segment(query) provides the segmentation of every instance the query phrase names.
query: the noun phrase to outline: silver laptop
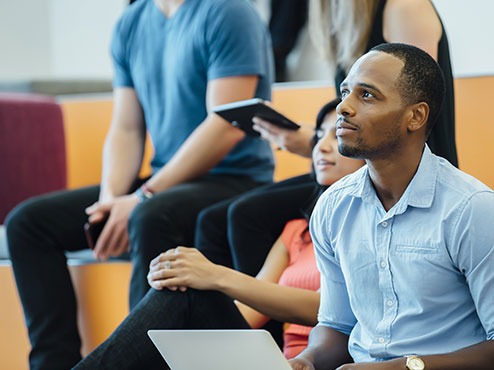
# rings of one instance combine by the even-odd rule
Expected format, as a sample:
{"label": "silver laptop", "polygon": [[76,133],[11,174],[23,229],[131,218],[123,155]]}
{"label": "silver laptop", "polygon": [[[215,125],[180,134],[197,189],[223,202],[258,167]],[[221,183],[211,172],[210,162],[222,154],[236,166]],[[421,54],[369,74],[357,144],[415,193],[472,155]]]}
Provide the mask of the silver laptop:
{"label": "silver laptop", "polygon": [[291,367],[269,332],[262,330],[149,330],[148,334],[155,345],[172,370],[291,370]]}

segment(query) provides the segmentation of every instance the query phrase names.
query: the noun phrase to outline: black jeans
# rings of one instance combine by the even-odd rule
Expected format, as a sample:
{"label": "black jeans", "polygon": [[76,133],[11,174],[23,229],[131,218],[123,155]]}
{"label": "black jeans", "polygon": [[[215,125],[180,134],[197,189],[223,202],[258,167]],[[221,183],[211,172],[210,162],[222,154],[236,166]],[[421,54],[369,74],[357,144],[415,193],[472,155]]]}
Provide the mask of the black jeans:
{"label": "black jeans", "polygon": [[[10,256],[32,347],[29,358],[31,369],[68,369],[80,360],[80,339],[77,327],[75,295],[66,264],[65,251],[73,251],[87,248],[83,227],[87,218],[84,209],[96,201],[99,193],[99,187],[90,187],[78,190],[58,192],[27,200],[14,209],[7,218],[6,225]],[[138,205],[131,215],[128,227],[133,267],[130,291],[130,307],[135,306],[149,289],[146,278],[150,260],[161,252],[179,245],[193,246],[196,217],[203,208],[251,189],[258,184],[248,178],[228,176],[210,175],[203,178],[176,186]]]}
{"label": "black jeans", "polygon": [[[304,217],[304,208],[319,187],[311,174],[306,174],[252,190],[235,198],[218,203],[201,211],[198,218],[195,243],[207,257],[217,263],[226,264],[231,260],[235,269],[253,276],[257,274],[262,266],[273,244],[280,235],[286,223],[290,220]],[[226,256],[223,251],[230,250],[232,256]]]}
{"label": "black jeans", "polygon": [[202,291],[190,289],[183,293],[178,291],[174,292],[166,289],[162,291],[150,289],[148,293],[108,339],[73,368],[77,370],[100,370],[129,369],[141,370],[168,369],[167,365],[147,335],[147,331],[151,329],[249,329],[250,327],[243,317],[231,298],[221,293],[214,291]]}
{"label": "black jeans", "polygon": [[[262,266],[272,246],[281,233],[286,223],[290,220],[304,217],[304,207],[319,187],[311,174],[307,174],[257,188],[234,198],[218,203],[203,210],[198,216],[195,244],[209,259],[217,263],[229,266],[252,276],[256,275]],[[283,323],[271,320],[264,326],[272,335],[279,346],[283,347]],[[232,254],[225,254],[228,250]]]}

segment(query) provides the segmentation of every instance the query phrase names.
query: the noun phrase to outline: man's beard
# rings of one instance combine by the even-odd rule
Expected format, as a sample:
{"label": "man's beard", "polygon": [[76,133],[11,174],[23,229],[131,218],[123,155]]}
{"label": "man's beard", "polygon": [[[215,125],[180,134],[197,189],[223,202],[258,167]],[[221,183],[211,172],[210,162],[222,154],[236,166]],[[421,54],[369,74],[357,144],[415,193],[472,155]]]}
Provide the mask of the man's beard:
{"label": "man's beard", "polygon": [[338,143],[338,149],[341,155],[351,158],[367,160],[378,159],[389,159],[397,150],[401,146],[401,142],[398,130],[394,132],[390,132],[387,136],[391,138],[391,140],[379,144],[378,146],[370,147],[363,142],[360,138],[354,146],[347,145],[339,140]]}

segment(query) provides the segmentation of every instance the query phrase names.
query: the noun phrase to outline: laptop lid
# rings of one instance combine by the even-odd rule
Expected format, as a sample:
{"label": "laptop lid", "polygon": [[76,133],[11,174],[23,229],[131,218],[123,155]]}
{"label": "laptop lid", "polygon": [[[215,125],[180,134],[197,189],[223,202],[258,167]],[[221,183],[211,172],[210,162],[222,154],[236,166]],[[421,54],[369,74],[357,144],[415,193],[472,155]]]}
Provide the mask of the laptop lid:
{"label": "laptop lid", "polygon": [[149,330],[148,335],[172,370],[291,370],[291,367],[269,332],[265,330]]}

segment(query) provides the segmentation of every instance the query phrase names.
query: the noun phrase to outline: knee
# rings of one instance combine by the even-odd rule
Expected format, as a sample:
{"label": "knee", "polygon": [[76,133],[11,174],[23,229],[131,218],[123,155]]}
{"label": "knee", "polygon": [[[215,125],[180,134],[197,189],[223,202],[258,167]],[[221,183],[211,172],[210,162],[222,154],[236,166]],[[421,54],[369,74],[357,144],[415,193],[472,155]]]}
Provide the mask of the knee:
{"label": "knee", "polygon": [[195,245],[200,248],[204,247],[207,249],[213,249],[218,251],[223,248],[222,246],[226,245],[227,225],[227,215],[229,204],[223,203],[207,208],[200,212],[197,218],[195,230]]}
{"label": "knee", "polygon": [[205,209],[198,214],[196,224],[196,234],[199,235],[204,232],[211,229],[216,227],[218,224],[216,215],[211,210],[207,209]]}
{"label": "knee", "polygon": [[255,221],[257,218],[262,216],[259,212],[257,203],[255,199],[247,198],[242,197],[230,205],[227,216],[228,218],[228,222],[234,225],[248,221],[249,222]]}
{"label": "knee", "polygon": [[15,251],[12,247],[13,245],[17,245],[16,241],[21,237],[26,236],[38,221],[43,212],[36,198],[34,198],[23,202],[16,206],[7,216],[5,221],[5,225],[8,249],[11,257],[15,255]]}

